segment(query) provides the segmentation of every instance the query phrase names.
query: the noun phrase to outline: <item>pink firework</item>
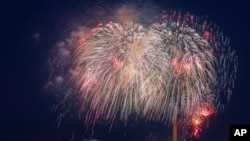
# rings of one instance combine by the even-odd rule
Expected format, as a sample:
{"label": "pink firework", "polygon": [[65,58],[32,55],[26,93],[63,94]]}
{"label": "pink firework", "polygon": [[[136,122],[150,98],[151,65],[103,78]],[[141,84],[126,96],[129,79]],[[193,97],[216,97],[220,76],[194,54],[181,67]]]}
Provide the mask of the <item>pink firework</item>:
{"label": "pink firework", "polygon": [[[209,24],[205,21],[198,20],[196,16],[175,11],[171,12],[164,12],[155,17],[154,22],[150,22],[144,23],[138,19],[142,16],[148,16],[137,11],[128,5],[128,6],[117,7],[115,15],[120,15],[120,18],[111,22],[104,24],[100,24],[93,28],[81,27],[62,43],[57,46],[58,55],[53,59],[51,80],[50,85],[58,88],[64,92],[61,95],[62,99],[60,103],[67,111],[74,111],[79,117],[84,119],[86,126],[92,126],[101,121],[105,121],[111,125],[116,120],[121,120],[126,122],[130,117],[140,117],[148,121],[162,122],[166,124],[172,123],[173,117],[181,117],[188,120],[183,127],[192,127],[194,136],[198,136],[201,126],[220,106],[220,99],[231,94],[220,95],[225,88],[231,90],[234,82],[237,63],[237,58],[234,52],[229,49],[229,39],[219,32],[216,27]],[[141,13],[133,16],[132,12]]]}

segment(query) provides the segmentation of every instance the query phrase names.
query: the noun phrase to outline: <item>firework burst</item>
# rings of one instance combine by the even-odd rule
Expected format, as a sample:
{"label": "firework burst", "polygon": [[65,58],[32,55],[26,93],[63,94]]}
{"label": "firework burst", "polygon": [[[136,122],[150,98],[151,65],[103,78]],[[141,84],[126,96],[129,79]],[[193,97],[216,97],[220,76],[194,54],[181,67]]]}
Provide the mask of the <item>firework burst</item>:
{"label": "firework burst", "polygon": [[[198,135],[202,122],[220,107],[221,92],[226,88],[231,90],[235,76],[237,59],[232,51],[228,48],[229,40],[220,33],[215,26],[199,19],[193,15],[175,11],[169,12],[163,12],[158,17],[156,16],[151,24],[147,23],[137,22],[138,17],[131,17],[131,12],[136,11],[135,9],[129,10],[128,6],[123,6],[117,10],[117,14],[121,16],[119,20],[105,24],[101,24],[91,29],[84,27],[73,33],[69,38],[57,45],[57,50],[58,54],[55,58],[50,60],[52,72],[50,85],[64,91],[62,95],[63,99],[60,103],[65,109],[70,110],[74,109],[79,117],[85,119],[85,125],[89,125],[93,126],[98,122],[103,120],[111,123],[117,119],[127,121],[131,115],[143,118],[148,121],[162,122],[169,125],[175,116],[188,119],[186,125],[194,125],[194,136]],[[227,91],[226,96],[231,95]]]}

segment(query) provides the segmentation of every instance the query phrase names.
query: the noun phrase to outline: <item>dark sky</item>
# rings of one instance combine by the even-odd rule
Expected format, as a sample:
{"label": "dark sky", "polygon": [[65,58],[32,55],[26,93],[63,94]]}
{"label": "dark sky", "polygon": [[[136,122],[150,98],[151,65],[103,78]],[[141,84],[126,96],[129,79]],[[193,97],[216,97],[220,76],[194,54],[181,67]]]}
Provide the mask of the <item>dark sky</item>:
{"label": "dark sky", "polygon": [[[70,16],[81,7],[94,3],[90,1],[85,2],[80,0],[72,2],[61,0],[39,0],[35,1],[1,0],[1,43],[0,47],[1,59],[1,67],[0,71],[1,78],[0,82],[1,106],[1,122],[0,126],[1,130],[0,140],[7,141],[26,141],[45,140],[58,141],[69,140],[73,131],[75,131],[79,139],[83,139],[83,132],[81,122],[75,118],[65,117],[61,125],[58,129],[56,122],[58,112],[51,112],[51,107],[56,102],[54,97],[45,91],[43,87],[47,80],[48,76],[46,62],[48,58],[50,50],[56,42],[62,38],[64,33],[70,30],[67,20],[78,18]],[[226,105],[225,110],[212,119],[210,127],[204,135],[198,140],[203,141],[228,141],[228,129],[230,124],[250,124],[250,118],[249,63],[250,56],[249,53],[250,42],[249,37],[249,20],[247,2],[242,0],[189,0],[159,0],[155,2],[166,8],[179,9],[186,11],[190,11],[198,15],[206,15],[219,26],[225,32],[223,33],[231,38],[231,46],[235,50],[239,58],[239,63],[236,83],[230,103]],[[163,136],[158,138],[164,138],[164,133],[165,128],[158,124],[144,124],[138,123],[138,125],[131,125],[127,127],[116,125],[110,134],[106,131],[107,127],[97,127],[94,136],[96,138],[104,141],[109,140],[133,140],[144,137],[151,128],[156,136]],[[39,39],[32,36],[37,33],[41,34]],[[127,132],[127,138],[121,138],[126,130]]]}

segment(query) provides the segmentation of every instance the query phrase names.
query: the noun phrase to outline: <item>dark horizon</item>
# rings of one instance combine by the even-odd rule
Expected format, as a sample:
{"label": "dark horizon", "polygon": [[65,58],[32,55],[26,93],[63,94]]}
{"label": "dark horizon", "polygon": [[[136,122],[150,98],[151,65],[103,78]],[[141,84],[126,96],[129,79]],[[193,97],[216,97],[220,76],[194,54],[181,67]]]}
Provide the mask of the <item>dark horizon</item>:
{"label": "dark horizon", "polygon": [[[70,140],[74,130],[75,134],[75,141],[84,139],[92,134],[92,129],[85,135],[83,129],[83,122],[79,119],[65,115],[59,127],[57,127],[57,119],[59,112],[55,112],[51,111],[52,107],[56,102],[54,95],[44,89],[44,86],[48,80],[48,70],[46,62],[52,49],[56,42],[65,37],[65,33],[71,32],[71,28],[65,20],[71,20],[77,17],[70,17],[75,11],[79,11],[79,7],[94,3],[95,2],[77,0],[73,2],[56,0],[52,1],[46,0],[42,1],[31,1],[1,0],[2,33],[1,58],[2,56],[1,83],[1,131],[0,140],[7,141],[35,141],[49,140],[57,141]],[[238,68],[237,75],[230,102],[225,105],[225,109],[212,118],[210,122],[210,126],[206,131],[197,141],[225,141],[229,140],[229,124],[250,124],[250,114],[249,110],[250,104],[250,92],[248,87],[249,75],[249,47],[250,43],[248,38],[249,34],[249,19],[247,1],[205,0],[206,1],[193,0],[189,1],[181,0],[156,0],[155,2],[165,8],[172,9],[178,9],[191,12],[200,16],[208,16],[208,19],[217,24],[226,36],[230,38],[230,44],[238,57]],[[93,138],[103,141],[122,140],[142,140],[152,131],[154,135],[160,139],[169,138],[169,134],[164,134],[168,129],[159,123],[131,122],[131,124],[124,127],[118,120],[109,134],[109,127],[98,125],[95,130]],[[126,137],[121,137],[126,133]]]}

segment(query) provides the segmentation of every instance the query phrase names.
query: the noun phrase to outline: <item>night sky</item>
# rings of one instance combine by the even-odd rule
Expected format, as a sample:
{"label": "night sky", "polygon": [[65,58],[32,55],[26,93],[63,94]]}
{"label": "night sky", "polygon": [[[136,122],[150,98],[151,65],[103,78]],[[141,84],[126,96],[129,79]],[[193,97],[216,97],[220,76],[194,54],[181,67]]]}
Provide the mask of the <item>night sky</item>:
{"label": "night sky", "polygon": [[[1,59],[0,80],[1,108],[1,129],[0,140],[5,141],[69,141],[74,131],[75,137],[74,141],[90,138],[92,131],[84,133],[82,121],[76,118],[68,116],[62,119],[61,127],[57,127],[57,119],[59,112],[50,111],[52,107],[56,102],[54,95],[44,90],[44,86],[48,80],[48,72],[47,61],[50,55],[50,51],[57,42],[66,37],[66,33],[70,33],[73,25],[71,21],[80,21],[80,9],[94,4],[91,0],[86,1],[80,0],[72,2],[61,0],[36,0],[32,1],[6,0],[1,0],[1,43],[0,47]],[[205,134],[204,133],[198,141],[225,141],[229,140],[229,124],[250,124],[250,110],[249,63],[250,59],[249,50],[250,46],[249,33],[249,21],[250,17],[247,13],[249,8],[246,0],[203,0],[158,0],[154,2],[167,9],[179,9],[185,11],[189,11],[197,15],[206,15],[215,23],[219,26],[226,36],[230,37],[231,45],[236,52],[239,62],[237,77],[230,103],[225,106],[225,110],[219,113],[211,119],[210,125]],[[121,141],[123,140],[140,141],[152,131],[152,134],[157,137],[159,141],[169,139],[169,136],[164,133],[168,131],[164,126],[158,123],[144,123],[142,122],[134,123],[125,127],[118,121],[114,126],[110,133],[108,132],[109,126],[97,126],[94,131],[93,138],[103,141]]]}

